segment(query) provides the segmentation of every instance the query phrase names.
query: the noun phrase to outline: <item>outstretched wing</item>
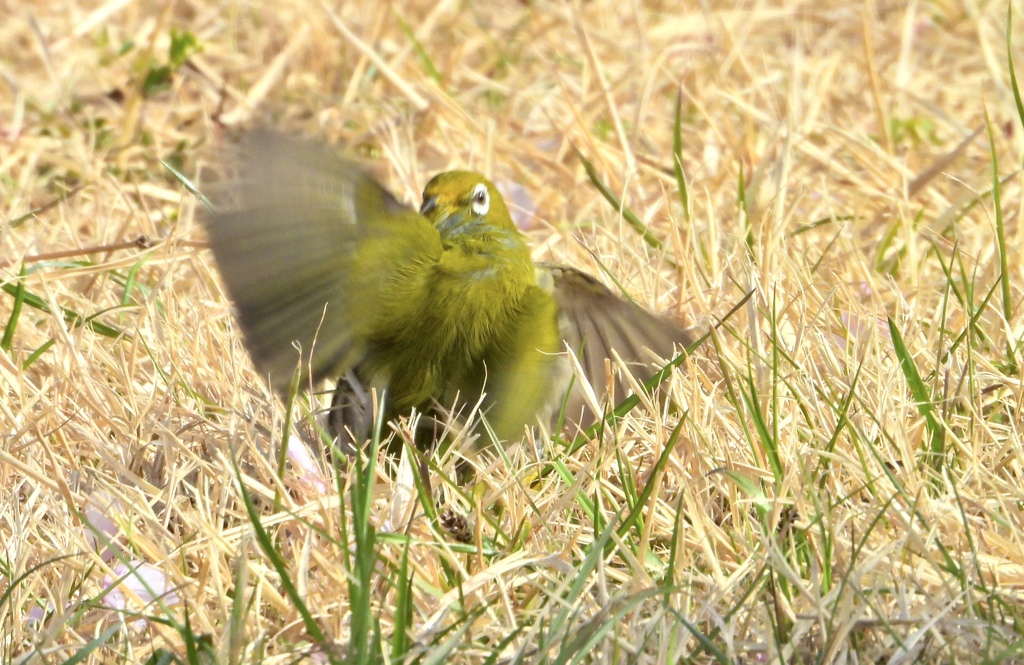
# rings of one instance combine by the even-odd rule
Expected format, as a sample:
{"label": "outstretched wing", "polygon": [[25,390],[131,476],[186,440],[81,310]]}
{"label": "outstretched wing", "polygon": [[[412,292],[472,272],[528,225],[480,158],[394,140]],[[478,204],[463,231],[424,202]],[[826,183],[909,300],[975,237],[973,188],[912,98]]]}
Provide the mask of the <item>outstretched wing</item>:
{"label": "outstretched wing", "polygon": [[205,221],[211,245],[229,294],[234,301],[249,350],[258,368],[280,392],[286,389],[300,361],[303,378],[316,380],[345,373],[360,361],[372,336],[382,294],[395,291],[411,266],[434,260],[441,253],[440,237],[427,220],[398,201],[354,163],[321,145],[260,130],[243,139],[236,164],[238,180],[233,186],[236,206],[213,214]]}
{"label": "outstretched wing", "polygon": [[[565,343],[576,353],[585,374],[595,391],[599,403],[603,402],[608,389],[605,369],[606,359],[613,359],[613,349],[640,383],[649,380],[659,368],[656,358],[671,359],[693,343],[692,337],[676,325],[615,294],[592,277],[572,268],[542,263],[538,269],[549,272],[552,292],[559,309],[561,332]],[[566,415],[569,420],[584,426],[591,424],[599,414],[591,414],[581,391],[574,388],[567,405]],[[628,383],[616,373],[614,380],[614,399],[621,400],[628,395]]]}

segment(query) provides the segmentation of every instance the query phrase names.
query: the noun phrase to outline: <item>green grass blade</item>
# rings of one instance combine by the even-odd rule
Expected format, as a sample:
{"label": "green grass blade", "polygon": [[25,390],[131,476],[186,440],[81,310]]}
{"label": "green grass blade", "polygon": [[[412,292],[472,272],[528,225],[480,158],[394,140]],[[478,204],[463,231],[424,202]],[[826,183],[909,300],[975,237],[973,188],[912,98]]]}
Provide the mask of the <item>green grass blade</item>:
{"label": "green grass blade", "polygon": [[209,200],[195,185],[191,180],[177,170],[167,162],[161,159],[160,162],[172,175],[177,180],[194,196],[207,211],[214,212],[214,206]]}
{"label": "green grass blade", "polygon": [[83,183],[53,199],[41,206],[25,213],[13,219],[9,223],[9,227],[13,229],[17,228],[27,221],[69,200],[81,191],[88,185],[93,183]]}
{"label": "green grass blade", "polygon": [[929,447],[924,451],[929,454],[930,462],[934,469],[938,469],[944,455],[944,431],[936,418],[932,398],[927,387],[921,378],[913,358],[906,346],[896,325],[891,317],[887,317],[889,329],[895,352],[900,361],[901,368],[919,412],[925,419],[928,432]]}
{"label": "green grass blade", "polygon": [[132,292],[136,287],[136,281],[137,273],[148,260],[150,254],[143,254],[139,261],[132,265],[127,274],[124,282],[121,303],[122,307],[130,305]]}
{"label": "green grass blade", "polygon": [[353,552],[348,584],[351,615],[351,637],[347,661],[354,663],[367,663],[380,661],[379,643],[375,650],[375,621],[372,615],[372,585],[378,554],[376,546],[376,531],[370,520],[373,498],[372,493],[376,471],[376,463],[383,427],[385,410],[381,402],[375,414],[373,431],[368,449],[364,451],[362,456],[357,455],[350,466],[350,470],[355,476],[350,486],[352,544]]}
{"label": "green grass blade", "polygon": [[290,576],[291,572],[263,525],[254,503],[245,485],[241,470],[237,460],[233,459],[233,465],[240,492],[243,499],[248,518],[260,548],[268,559],[279,576],[281,587],[300,615],[307,632],[316,643],[326,643],[326,638],[318,623],[309,611]]}
{"label": "green grass blade", "polygon": [[427,656],[421,661],[422,665],[443,665],[452,662],[450,658],[453,654],[463,642],[465,635],[474,624],[476,619],[486,610],[486,605],[463,618],[458,627],[446,640],[435,649],[431,650]]}
{"label": "green grass blade", "polygon": [[676,611],[671,610],[682,626],[695,638],[698,643],[698,652],[691,655],[695,657],[702,651],[712,656],[715,662],[721,665],[730,665],[736,662],[727,655],[714,641],[714,636],[717,635],[717,627],[713,635],[706,635],[698,629],[696,625],[687,620]]}
{"label": "green grass blade", "polygon": [[657,476],[663,474],[668,464],[671,453],[679,439],[683,424],[688,420],[689,412],[687,411],[682,416],[674,428],[664,446],[651,475],[652,481],[646,483],[643,489],[636,498],[628,514],[623,520],[617,532],[620,537],[625,535],[628,530],[637,524],[642,513],[643,507],[647,505],[657,484],[652,480]]}
{"label": "green grass blade", "polygon": [[[776,483],[781,484],[783,477],[783,469],[781,460],[778,454],[777,442],[761,408],[755,381],[752,376],[746,378],[747,389],[741,388],[741,395],[757,433],[757,439],[761,444],[773,476]],[[759,456],[755,449],[752,454],[756,460]],[[755,440],[751,438],[751,445]]]}
{"label": "green grass blade", "polygon": [[682,99],[682,90],[680,89],[677,94],[675,108],[673,131],[673,168],[684,219],[689,220],[690,216],[690,207],[688,187],[682,161],[682,115],[681,111]]}
{"label": "green grass blade", "polygon": [[755,242],[753,226],[750,218],[746,187],[745,175],[742,161],[740,165],[737,183],[737,201],[739,210],[742,215],[742,220],[745,230],[745,239],[748,255],[753,262],[755,255]]}
{"label": "green grass blade", "polygon": [[853,215],[836,215],[818,219],[808,223],[796,226],[793,230],[786,234],[790,237],[796,237],[802,234],[810,231],[822,226],[831,224],[835,222],[839,222],[852,221],[858,218]]}
{"label": "green grass blade", "polygon": [[1011,85],[1017,110],[1018,118],[1023,128],[1024,126],[1024,106],[1015,73],[1015,68],[1012,55],[1012,3],[1007,2],[1007,54],[1008,68]]}
{"label": "green grass blade", "polygon": [[591,182],[598,190],[606,200],[643,239],[651,247],[658,250],[664,250],[664,244],[652,234],[648,228],[629,208],[625,207],[621,200],[617,197],[603,181],[590,161],[586,159],[574,145],[573,149],[583,165]]}
{"label": "green grass blade", "polygon": [[423,45],[416,37],[414,32],[405,20],[401,16],[396,15],[399,27],[403,33],[412,45],[430,78],[439,84],[442,82],[442,77]]}
{"label": "green grass blade", "polygon": [[[95,320],[95,318],[115,308],[104,310],[84,318],[80,313],[68,308],[60,307],[60,312],[66,322],[74,327],[85,325],[91,330],[108,338],[128,338],[127,334],[123,331]],[[51,309],[44,299],[25,289],[22,295],[18,295],[18,287],[9,283],[0,285],[3,291],[16,298],[20,298],[24,304],[46,313],[51,313]]]}
{"label": "green grass blade", "polygon": [[829,456],[819,457],[818,466],[820,470],[819,479],[819,490],[824,490],[831,464],[829,457],[834,451],[841,434],[849,425],[849,411],[855,395],[864,364],[862,360],[858,363],[848,389],[841,400],[825,398],[824,402],[833,406],[836,424],[829,439],[821,449]]}
{"label": "green grass blade", "polygon": [[779,424],[780,420],[779,395],[779,387],[783,381],[780,375],[780,348],[778,324],[778,310],[777,291],[773,289],[771,299],[771,314],[769,318],[771,351],[770,413],[771,421],[770,439],[765,443],[768,447],[769,459],[773,461],[776,483],[781,482],[783,469],[778,447],[780,440]]}
{"label": "green grass blade", "polygon": [[587,662],[598,642],[617,626],[623,615],[633,611],[646,599],[667,593],[661,588],[652,588],[635,594],[623,602],[615,602],[615,612],[605,611],[601,612],[581,625],[574,628],[552,661],[552,665],[577,665],[583,662]]}
{"label": "green grass blade", "polygon": [[12,305],[12,310],[7,322],[2,339],[0,339],[0,349],[9,353],[12,345],[14,335],[21,312],[25,296],[24,280],[25,274],[25,266],[22,264],[16,286],[14,290],[14,301]]}
{"label": "green grass blade", "polygon": [[56,341],[54,338],[50,338],[26,358],[22,365],[23,370],[27,369],[47,351],[54,345]]}
{"label": "green grass blade", "polygon": [[[1000,264],[1000,274],[999,281],[1001,286],[1002,306],[1002,314],[1007,324],[1013,320],[1011,277],[1008,267],[1008,252],[1006,244],[1004,220],[1001,198],[1001,188],[996,147],[991,123],[986,110],[985,115],[985,122],[988,133],[993,183],[992,193],[995,218],[997,252]],[[1017,374],[1017,364],[1012,343],[1008,341],[1006,348],[1007,357],[1006,362],[1010,374]]]}
{"label": "green grass blade", "polygon": [[408,566],[410,541],[406,540],[397,574],[397,595],[394,610],[395,619],[391,641],[391,649],[392,659],[401,659],[408,650],[410,646],[408,631],[412,624],[414,601],[412,594],[413,578]]}
{"label": "green grass blade", "polygon": [[719,472],[732,482],[742,492],[750,499],[755,510],[761,519],[765,519],[770,514],[771,508],[771,503],[760,484],[746,475],[736,470],[730,469],[722,469]]}
{"label": "green grass blade", "polygon": [[599,561],[604,558],[607,546],[611,543],[611,536],[614,532],[616,520],[614,515],[591,545],[585,558],[578,566],[576,577],[570,587],[562,597],[563,608],[555,614],[547,632],[551,636],[563,636],[563,629],[568,630],[568,626],[575,612],[575,608],[590,580],[590,576],[597,567]]}
{"label": "green grass blade", "polygon": [[[619,446],[617,441],[613,441],[612,444],[616,461],[617,473],[619,480],[620,490],[623,495],[625,506],[630,510],[630,514],[639,514],[638,508],[639,502],[636,475],[631,462],[626,456],[621,446]],[[642,532],[642,527],[637,533]],[[638,522],[642,519],[638,517]]]}
{"label": "green grass blade", "polygon": [[62,661],[62,665],[75,665],[78,663],[85,662],[88,657],[98,649],[107,645],[123,628],[119,623],[115,622],[112,626],[86,644],[80,650],[75,652],[71,657],[66,660]]}
{"label": "green grass blade", "polygon": [[522,633],[526,626],[522,624],[520,624],[499,642],[495,644],[490,655],[483,665],[497,665],[500,658],[502,663],[507,662],[504,651],[513,641],[517,637]]}

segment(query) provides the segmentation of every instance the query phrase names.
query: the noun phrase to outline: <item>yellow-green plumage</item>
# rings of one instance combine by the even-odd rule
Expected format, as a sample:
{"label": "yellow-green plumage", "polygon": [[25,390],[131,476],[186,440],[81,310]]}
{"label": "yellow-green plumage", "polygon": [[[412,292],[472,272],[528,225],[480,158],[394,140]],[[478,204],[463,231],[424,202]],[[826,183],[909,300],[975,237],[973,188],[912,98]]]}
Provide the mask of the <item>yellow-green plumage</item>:
{"label": "yellow-green plumage", "polygon": [[[248,137],[241,150],[236,203],[230,212],[215,213],[207,224],[211,243],[256,365],[282,393],[300,366],[304,383],[340,376],[332,425],[360,440],[369,432],[368,393],[371,388],[383,395],[387,417],[423,412],[467,409],[481,399],[487,421],[501,440],[519,438],[526,427],[559,411],[570,377],[564,344],[578,351],[585,373],[601,394],[605,385],[604,362],[613,348],[627,362],[636,363],[640,378],[651,374],[645,347],[665,359],[690,340],[675,326],[616,296],[592,279],[572,269],[536,264],[494,185],[478,174],[458,171],[440,174],[427,184],[420,213],[402,205],[355,164],[317,145],[261,131]],[[578,393],[569,402],[568,421],[580,423],[591,420]]]}

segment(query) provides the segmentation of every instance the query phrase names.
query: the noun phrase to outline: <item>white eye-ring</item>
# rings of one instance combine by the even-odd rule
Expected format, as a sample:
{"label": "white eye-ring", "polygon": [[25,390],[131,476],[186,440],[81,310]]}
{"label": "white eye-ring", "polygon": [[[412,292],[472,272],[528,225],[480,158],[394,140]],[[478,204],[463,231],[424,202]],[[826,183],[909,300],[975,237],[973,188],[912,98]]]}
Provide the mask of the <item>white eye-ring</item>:
{"label": "white eye-ring", "polygon": [[473,190],[471,201],[471,207],[474,214],[482,216],[487,214],[489,210],[489,193],[484,183],[478,183]]}

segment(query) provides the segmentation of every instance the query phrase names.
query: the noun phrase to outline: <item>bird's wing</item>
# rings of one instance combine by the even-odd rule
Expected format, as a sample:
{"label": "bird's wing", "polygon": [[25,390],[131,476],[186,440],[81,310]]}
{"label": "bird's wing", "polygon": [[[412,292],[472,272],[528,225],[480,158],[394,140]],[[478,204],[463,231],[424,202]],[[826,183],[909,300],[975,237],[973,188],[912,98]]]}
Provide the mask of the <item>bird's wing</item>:
{"label": "bird's wing", "polygon": [[409,266],[435,260],[441,251],[439,235],[425,218],[399,202],[353,162],[320,145],[265,131],[252,132],[241,144],[236,165],[238,181],[231,187],[235,206],[208,216],[206,226],[217,263],[236,308],[247,346],[260,372],[269,374],[273,387],[285,391],[301,359],[302,378],[315,380],[341,375],[359,362],[374,331],[381,295],[399,289]]}
{"label": "bird's wing", "polygon": [[[608,390],[605,365],[614,350],[640,382],[648,381],[659,368],[657,359],[671,359],[693,343],[692,337],[672,322],[616,295],[595,279],[572,268],[541,263],[538,269],[551,275],[547,281],[559,310],[561,332],[565,343],[576,353],[582,369],[602,406]],[[580,390],[574,389],[567,404],[566,415],[570,421],[585,426],[593,422],[597,414],[590,412]],[[613,368],[615,400],[620,401],[628,395],[628,383]]]}

